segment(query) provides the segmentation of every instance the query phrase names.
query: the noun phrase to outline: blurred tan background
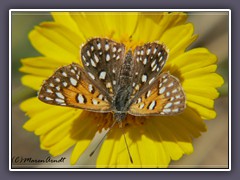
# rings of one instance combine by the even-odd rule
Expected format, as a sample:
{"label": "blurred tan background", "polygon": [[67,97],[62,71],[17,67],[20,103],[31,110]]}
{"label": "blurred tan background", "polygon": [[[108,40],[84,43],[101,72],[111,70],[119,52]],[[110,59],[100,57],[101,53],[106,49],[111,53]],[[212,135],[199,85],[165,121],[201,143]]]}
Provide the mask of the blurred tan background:
{"label": "blurred tan background", "polygon": [[[199,39],[189,48],[200,47],[207,47],[210,51],[218,56],[218,68],[217,72],[223,76],[225,83],[219,90],[221,94],[219,98],[215,102],[215,106],[217,113],[217,117],[215,120],[205,121],[209,130],[201,135],[203,136],[193,140],[194,152],[190,155],[185,155],[178,161],[172,161],[170,168],[228,168],[228,84],[228,69],[229,61],[228,40],[229,36],[228,25],[228,12],[189,12],[189,17],[188,21],[193,23],[195,27],[195,34],[199,34]],[[21,66],[20,59],[27,57],[38,56],[39,54],[31,45],[28,39],[28,34],[35,26],[44,21],[51,21],[52,17],[47,13],[35,13],[30,15],[27,13],[20,12],[12,14],[12,157],[31,157],[34,159],[45,159],[49,154],[47,151],[40,150],[39,138],[32,133],[24,130],[22,126],[28,118],[24,114],[19,108],[20,103],[29,97],[36,96],[36,92],[29,88],[21,85],[20,79],[22,75],[18,70]],[[67,158],[64,163],[60,163],[62,167],[73,167],[69,165],[69,158],[71,151],[71,149],[59,157],[54,158],[59,160],[62,156]],[[34,168],[46,167],[50,168],[59,166],[57,164],[53,165],[44,165],[33,163],[34,164],[25,165],[25,167]],[[94,158],[90,161],[83,158],[82,162],[89,164],[94,162]],[[14,168],[21,167],[18,162],[13,162]]]}

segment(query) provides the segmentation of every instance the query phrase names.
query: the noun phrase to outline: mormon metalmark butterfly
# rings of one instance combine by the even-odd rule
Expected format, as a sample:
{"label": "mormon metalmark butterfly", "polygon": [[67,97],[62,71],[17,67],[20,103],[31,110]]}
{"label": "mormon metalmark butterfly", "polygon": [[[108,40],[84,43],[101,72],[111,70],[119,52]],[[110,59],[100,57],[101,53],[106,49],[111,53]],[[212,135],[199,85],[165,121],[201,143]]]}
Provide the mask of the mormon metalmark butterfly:
{"label": "mormon metalmark butterfly", "polygon": [[[104,113],[109,112],[113,113],[114,122],[110,130],[117,121],[120,125],[128,113],[135,116],[150,116],[173,115],[180,113],[185,109],[185,97],[184,92],[178,79],[168,73],[160,73],[168,57],[168,53],[164,45],[155,42],[151,43],[147,43],[142,46],[138,46],[133,50],[127,50],[123,44],[104,38],[93,38],[86,43],[81,49],[81,56],[83,67],[75,63],[59,68],[51,77],[44,82],[38,96],[40,100],[46,103],[54,105],[67,106],[91,111]],[[130,159],[132,163],[131,157],[129,152]]]}
{"label": "mormon metalmark butterfly", "polygon": [[73,107],[96,112],[112,112],[114,115],[114,120],[120,122],[125,119],[127,113],[136,116],[150,116],[173,115],[177,114],[183,111],[185,107],[185,96],[179,80],[168,73],[160,73],[168,57],[168,53],[164,45],[155,42],[151,43],[147,43],[142,46],[138,46],[133,50],[126,50],[125,46],[112,40],[104,38],[93,38],[86,43],[81,49],[81,57],[84,68],[75,63],[59,68],[51,77],[44,82],[38,96],[40,100],[48,104]]}

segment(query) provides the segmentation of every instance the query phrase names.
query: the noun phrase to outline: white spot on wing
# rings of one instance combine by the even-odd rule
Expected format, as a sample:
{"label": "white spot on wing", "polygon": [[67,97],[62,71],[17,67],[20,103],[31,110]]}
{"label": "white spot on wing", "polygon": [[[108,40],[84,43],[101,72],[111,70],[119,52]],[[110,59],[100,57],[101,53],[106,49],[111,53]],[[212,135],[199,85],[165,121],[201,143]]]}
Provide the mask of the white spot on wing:
{"label": "white spot on wing", "polygon": [[119,60],[120,58],[119,54],[116,58],[116,60]]}
{"label": "white spot on wing", "polygon": [[178,105],[182,102],[179,101],[174,102],[175,105]]}
{"label": "white spot on wing", "polygon": [[172,112],[179,112],[179,108],[175,108],[177,109],[173,109]]}
{"label": "white spot on wing", "polygon": [[139,90],[140,86],[139,88],[139,85],[136,85],[135,88],[137,90]]}
{"label": "white spot on wing", "polygon": [[57,92],[55,93],[59,98],[64,99],[65,97],[61,94],[63,93]]}
{"label": "white spot on wing", "polygon": [[156,60],[155,60],[151,63],[151,67],[152,67],[156,64]]}
{"label": "white spot on wing", "polygon": [[78,102],[78,103],[83,104],[84,104],[84,98],[82,94],[78,94],[77,98]]}
{"label": "white spot on wing", "polygon": [[101,49],[101,45],[99,41],[97,44],[98,49],[100,50]]}
{"label": "white spot on wing", "polygon": [[92,94],[93,90],[93,85],[91,84],[89,84],[88,88],[89,92],[91,92]]}
{"label": "white spot on wing", "polygon": [[110,55],[108,53],[106,56],[106,61],[108,62],[110,59]]}
{"label": "white spot on wing", "polygon": [[87,50],[87,54],[90,58],[91,55],[89,50]]}
{"label": "white spot on wing", "polygon": [[66,77],[67,77],[67,73],[66,72],[62,72],[62,75]]}
{"label": "white spot on wing", "polygon": [[89,76],[93,79],[95,79],[95,77],[92,73],[88,72]]}
{"label": "white spot on wing", "polygon": [[53,99],[49,97],[45,97],[45,100],[50,101],[48,100],[53,100]]}
{"label": "white spot on wing", "polygon": [[70,81],[73,86],[76,86],[77,85],[77,81],[73,78],[71,76]]}
{"label": "white spot on wing", "polygon": [[173,82],[171,82],[168,86],[168,87],[172,87],[173,86]]}
{"label": "white spot on wing", "polygon": [[149,85],[150,84],[154,81],[155,77],[154,77],[149,81]]}
{"label": "white spot on wing", "polygon": [[147,51],[147,55],[149,55],[151,51],[150,47]]}
{"label": "white spot on wing", "polygon": [[147,95],[147,99],[151,94],[151,90],[148,91],[146,97]]}
{"label": "white spot on wing", "polygon": [[63,82],[63,86],[66,87],[67,87],[68,83],[67,82]]}
{"label": "white spot on wing", "polygon": [[95,54],[94,53],[94,58],[97,64],[99,61],[99,59],[97,55]]}
{"label": "white spot on wing", "polygon": [[52,93],[54,92],[50,89],[47,89],[46,92]]}
{"label": "white spot on wing", "polygon": [[145,58],[143,62],[144,65],[147,64],[147,58]]}
{"label": "white spot on wing", "polygon": [[158,54],[158,58],[161,54],[161,50]]}
{"label": "white spot on wing", "polygon": [[109,49],[109,44],[105,44],[105,50],[108,51]]}
{"label": "white spot on wing", "polygon": [[152,71],[155,71],[157,67],[157,64],[155,64],[155,65],[152,69]]}
{"label": "white spot on wing", "polygon": [[92,103],[95,105],[99,104],[98,103],[98,100],[94,99],[92,99]]}
{"label": "white spot on wing", "polygon": [[168,109],[163,109],[163,112],[167,113],[171,112],[171,109],[166,108]]}
{"label": "white spot on wing", "polygon": [[178,99],[182,96],[179,95],[177,95],[176,98]]}
{"label": "white spot on wing", "polygon": [[163,94],[165,91],[166,87],[162,87],[161,89],[160,87],[159,94]]}
{"label": "white spot on wing", "polygon": [[157,48],[154,48],[153,54],[155,54],[157,50]]}
{"label": "white spot on wing", "polygon": [[156,101],[152,101],[148,108],[148,109],[153,110],[156,104]]}
{"label": "white spot on wing", "polygon": [[137,103],[139,103],[143,100],[141,98],[138,98]]}
{"label": "white spot on wing", "polygon": [[90,59],[91,63],[92,66],[96,67],[96,63],[92,60],[94,59]]}
{"label": "white spot on wing", "polygon": [[103,95],[101,93],[98,97],[98,99],[103,100]]}
{"label": "white spot on wing", "polygon": [[167,103],[164,107],[164,108],[168,108],[172,106],[172,103],[171,102]]}
{"label": "white spot on wing", "polygon": [[146,82],[147,80],[147,75],[142,75],[142,82]]}
{"label": "white spot on wing", "polygon": [[111,88],[111,83],[109,81],[106,85],[107,88]]}
{"label": "white spot on wing", "polygon": [[55,101],[59,103],[63,103],[66,102],[62,99],[56,98]]}
{"label": "white spot on wing", "polygon": [[177,91],[177,89],[175,89],[171,92],[174,93],[178,92]]}
{"label": "white spot on wing", "polygon": [[55,79],[56,82],[60,82],[60,79],[58,78]]}
{"label": "white spot on wing", "polygon": [[82,60],[86,61],[85,55],[84,57],[82,54]]}
{"label": "white spot on wing", "polygon": [[106,75],[106,72],[104,71],[102,71],[99,76],[99,79],[105,79]]}
{"label": "white spot on wing", "polygon": [[144,107],[144,103],[141,103],[139,106],[140,109],[143,109]]}

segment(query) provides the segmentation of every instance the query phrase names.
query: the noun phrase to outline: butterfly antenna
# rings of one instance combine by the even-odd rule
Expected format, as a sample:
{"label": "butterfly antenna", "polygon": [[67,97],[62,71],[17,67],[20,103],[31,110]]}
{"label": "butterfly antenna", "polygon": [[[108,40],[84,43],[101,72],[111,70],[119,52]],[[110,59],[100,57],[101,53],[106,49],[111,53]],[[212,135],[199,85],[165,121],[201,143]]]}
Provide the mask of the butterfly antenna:
{"label": "butterfly antenna", "polygon": [[114,126],[115,125],[117,121],[114,121],[114,123],[112,125],[104,135],[95,148],[90,154],[89,156],[91,157],[93,155],[100,145],[100,143],[101,145],[103,141],[110,131]]}
{"label": "butterfly antenna", "polygon": [[122,131],[123,137],[124,135],[124,140],[126,145],[129,157],[130,160],[133,165],[133,160],[128,146],[126,139],[124,130],[122,126],[122,121],[121,124],[120,128]]}

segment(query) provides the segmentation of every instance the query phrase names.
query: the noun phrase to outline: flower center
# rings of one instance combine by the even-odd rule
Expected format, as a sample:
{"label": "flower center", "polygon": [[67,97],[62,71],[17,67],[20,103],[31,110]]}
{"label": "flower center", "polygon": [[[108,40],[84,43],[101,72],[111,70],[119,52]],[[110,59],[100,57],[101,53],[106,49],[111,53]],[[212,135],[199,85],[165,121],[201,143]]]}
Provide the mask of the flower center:
{"label": "flower center", "polygon": [[[114,123],[113,114],[111,113],[92,113],[90,114],[95,116],[95,121],[98,127],[98,131],[101,132],[103,128],[106,129],[110,128],[113,123]],[[115,123],[117,124],[113,127],[117,128],[121,125],[123,128],[129,126],[143,126],[145,122],[146,118],[147,117],[139,117],[133,116],[128,114],[124,120],[120,123]]]}

